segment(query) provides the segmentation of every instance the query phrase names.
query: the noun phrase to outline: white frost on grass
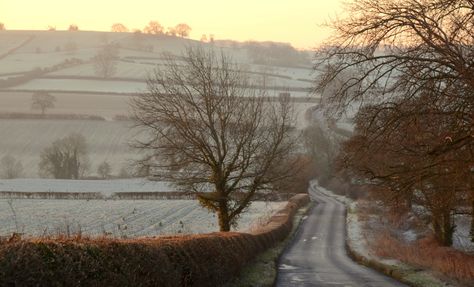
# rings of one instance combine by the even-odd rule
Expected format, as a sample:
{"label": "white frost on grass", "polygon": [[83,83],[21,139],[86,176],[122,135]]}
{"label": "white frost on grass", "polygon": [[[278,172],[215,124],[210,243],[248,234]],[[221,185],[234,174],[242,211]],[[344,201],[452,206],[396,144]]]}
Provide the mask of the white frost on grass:
{"label": "white frost on grass", "polygon": [[109,196],[113,193],[118,192],[160,192],[175,191],[175,188],[171,184],[164,182],[145,180],[147,179],[125,179],[103,180],[77,180],[55,179],[6,179],[0,180],[0,191],[29,192],[96,192],[103,193],[105,196]]}
{"label": "white frost on grass", "polygon": [[89,80],[63,79],[35,79],[21,85],[16,86],[11,89],[22,90],[43,90],[66,91],[76,91],[99,92],[133,93],[142,92],[146,90],[146,83],[138,82],[115,81]]}
{"label": "white frost on grass", "polygon": [[349,210],[347,214],[346,222],[347,226],[347,242],[353,251],[360,255],[373,260],[373,256],[370,253],[366,238],[364,232],[363,223],[359,220],[357,212],[357,202],[353,202],[347,205]]}
{"label": "white frost on grass", "polygon": [[[0,234],[5,236],[15,232],[23,233],[28,236],[35,236],[65,234],[79,234],[96,236],[107,235],[118,237],[132,237],[182,233],[205,233],[218,231],[217,220],[216,216],[200,206],[196,200],[35,200],[19,199],[17,200],[0,200],[0,218],[3,222],[0,226]],[[261,217],[275,212],[284,206],[287,202],[254,202],[240,218],[237,230],[244,230],[248,228]]]}
{"label": "white frost on grass", "polygon": [[455,218],[456,228],[453,238],[453,247],[459,250],[467,252],[474,252],[474,242],[471,241],[470,230],[470,217],[465,215],[460,215]]}

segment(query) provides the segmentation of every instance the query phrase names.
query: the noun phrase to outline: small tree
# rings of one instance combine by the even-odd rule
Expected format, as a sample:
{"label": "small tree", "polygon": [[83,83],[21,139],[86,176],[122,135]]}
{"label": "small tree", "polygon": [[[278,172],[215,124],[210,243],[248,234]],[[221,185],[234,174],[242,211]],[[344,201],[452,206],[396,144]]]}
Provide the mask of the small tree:
{"label": "small tree", "polygon": [[106,161],[103,161],[98,167],[97,171],[98,175],[104,179],[106,179],[110,177],[111,172],[111,168],[110,164]]}
{"label": "small tree", "polygon": [[12,179],[20,177],[23,173],[23,167],[21,162],[10,155],[5,155],[0,161],[0,178],[8,179]]}
{"label": "small tree", "polygon": [[188,37],[191,30],[192,30],[190,26],[184,23],[179,23],[181,24],[176,25],[175,30],[177,35],[184,38],[184,37]]}
{"label": "small tree", "polygon": [[115,74],[116,70],[116,63],[115,61],[118,56],[118,51],[116,47],[112,45],[105,45],[96,55],[93,59],[95,71],[96,75],[106,79],[111,77]]}
{"label": "small tree", "polygon": [[81,134],[73,133],[66,137],[55,141],[50,146],[45,148],[40,154],[39,172],[42,177],[49,177],[51,176],[57,179],[79,179],[89,167],[87,155],[87,145],[85,137]]}
{"label": "small tree", "polygon": [[5,23],[0,23],[0,31],[5,31],[6,29],[5,25],[3,24]]}
{"label": "small tree", "polygon": [[234,64],[224,55],[217,56],[213,53],[196,48],[188,48],[182,60],[168,58],[164,69],[155,71],[155,75],[148,83],[148,92],[133,99],[132,105],[138,126],[143,128],[146,135],[144,141],[137,142],[136,147],[146,152],[147,156],[138,163],[148,167],[151,175],[163,180],[173,182],[184,190],[195,192],[202,206],[217,214],[220,231],[229,231],[231,227],[236,225],[239,217],[259,194],[273,192],[278,183],[290,179],[296,171],[297,160],[291,157],[295,142],[292,125],[292,107],[289,101],[265,102],[267,94],[263,91],[256,91],[249,88],[250,84],[243,75],[240,68]]}
{"label": "small tree", "polygon": [[128,32],[129,30],[124,24],[120,23],[114,23],[111,27],[111,31],[114,32]]}
{"label": "small tree", "polygon": [[164,27],[157,21],[150,21],[147,26],[144,27],[143,32],[149,34],[156,34],[154,35],[163,34]]}
{"label": "small tree", "polygon": [[54,108],[55,106],[56,98],[48,93],[44,91],[39,91],[32,94],[32,109],[37,110],[41,110],[41,115],[45,115],[47,109]]}

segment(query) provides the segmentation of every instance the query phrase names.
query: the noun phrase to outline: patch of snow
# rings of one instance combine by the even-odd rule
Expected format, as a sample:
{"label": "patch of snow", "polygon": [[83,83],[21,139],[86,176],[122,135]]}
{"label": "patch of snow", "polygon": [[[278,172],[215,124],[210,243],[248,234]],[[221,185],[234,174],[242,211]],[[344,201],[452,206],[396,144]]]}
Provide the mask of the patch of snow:
{"label": "patch of snow", "polygon": [[455,218],[456,229],[453,238],[453,247],[462,251],[469,252],[474,252],[474,242],[471,241],[470,230],[470,217],[466,215],[460,215]]}
{"label": "patch of snow", "polygon": [[417,234],[414,230],[410,229],[402,233],[405,242],[413,242],[417,240]]}

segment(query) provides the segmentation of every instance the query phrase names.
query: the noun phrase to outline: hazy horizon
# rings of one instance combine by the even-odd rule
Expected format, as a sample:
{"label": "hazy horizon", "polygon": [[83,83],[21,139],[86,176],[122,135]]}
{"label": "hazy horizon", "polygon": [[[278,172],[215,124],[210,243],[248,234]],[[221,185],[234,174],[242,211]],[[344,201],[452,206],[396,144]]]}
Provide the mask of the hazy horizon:
{"label": "hazy horizon", "polygon": [[[326,2],[306,0],[299,1],[297,5],[288,1],[261,1],[254,3],[248,0],[240,1],[238,5],[231,6],[215,0],[170,2],[156,1],[152,2],[141,0],[136,1],[131,5],[118,4],[109,0],[100,2],[89,0],[73,3],[57,0],[39,1],[10,1],[0,3],[0,22],[4,23],[7,30],[46,30],[50,25],[58,30],[66,30],[70,24],[76,24],[80,30],[91,31],[110,31],[111,25],[115,23],[121,23],[130,29],[142,29],[152,20],[156,20],[165,28],[174,26],[180,23],[187,23],[192,29],[190,35],[191,39],[199,40],[203,34],[213,34],[217,40],[229,39],[239,41],[269,41],[289,43],[300,49],[311,49],[321,44],[330,33],[322,25],[331,18],[335,17],[340,13],[343,0]],[[27,4],[28,10],[24,9]]]}

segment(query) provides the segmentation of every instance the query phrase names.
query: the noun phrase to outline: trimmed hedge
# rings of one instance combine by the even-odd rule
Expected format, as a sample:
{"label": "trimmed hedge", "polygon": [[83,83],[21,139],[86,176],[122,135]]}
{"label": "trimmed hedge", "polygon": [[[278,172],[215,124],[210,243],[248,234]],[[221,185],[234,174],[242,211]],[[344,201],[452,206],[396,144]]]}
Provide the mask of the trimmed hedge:
{"label": "trimmed hedge", "polygon": [[292,218],[298,209],[309,202],[308,194],[300,194],[291,198],[286,206],[272,217],[267,225],[251,233],[222,232],[198,235],[159,237],[128,240],[116,239],[39,239],[6,241],[0,244],[0,286],[219,286],[239,273],[240,269],[258,254],[286,237],[292,229]]}

